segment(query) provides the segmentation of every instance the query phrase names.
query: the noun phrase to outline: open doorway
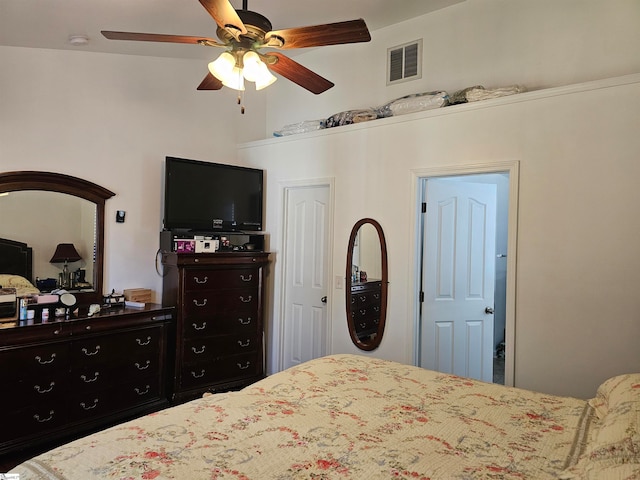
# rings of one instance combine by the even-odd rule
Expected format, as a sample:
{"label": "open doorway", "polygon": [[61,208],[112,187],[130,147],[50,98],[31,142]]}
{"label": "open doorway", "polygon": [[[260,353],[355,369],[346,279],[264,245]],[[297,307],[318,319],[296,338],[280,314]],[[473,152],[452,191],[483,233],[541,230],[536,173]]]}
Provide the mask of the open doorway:
{"label": "open doorway", "polygon": [[[415,172],[417,181],[416,252],[416,283],[415,364],[426,368],[513,386],[514,369],[515,289],[515,255],[517,216],[517,185],[518,163],[471,167],[463,171],[443,169]],[[438,190],[443,198],[434,202],[434,195]],[[431,205],[427,207],[430,185],[432,195],[430,199]]]}

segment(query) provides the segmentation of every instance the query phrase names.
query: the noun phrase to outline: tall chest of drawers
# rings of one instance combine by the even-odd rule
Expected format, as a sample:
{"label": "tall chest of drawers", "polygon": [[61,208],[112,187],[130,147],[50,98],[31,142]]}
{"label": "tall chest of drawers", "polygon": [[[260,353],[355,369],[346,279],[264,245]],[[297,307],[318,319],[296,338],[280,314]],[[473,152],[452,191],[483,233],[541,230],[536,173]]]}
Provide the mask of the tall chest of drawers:
{"label": "tall chest of drawers", "polygon": [[114,308],[91,317],[79,316],[66,320],[2,329],[0,336],[0,382],[3,392],[0,396],[0,454],[34,446],[40,443],[62,441],[120,421],[157,410],[168,405],[166,382],[168,368],[165,361],[169,329],[174,309],[148,305],[143,309]]}
{"label": "tall chest of drawers", "polygon": [[380,320],[381,302],[381,290],[382,284],[380,280],[372,280],[365,282],[356,282],[351,285],[351,310],[356,334],[361,341],[366,340],[377,334]]}
{"label": "tall chest of drawers", "polygon": [[264,276],[269,254],[260,252],[223,252],[200,254],[179,254],[172,252],[163,254],[164,279],[163,284],[163,305],[177,307],[173,385],[173,400],[177,402],[186,401],[199,396],[203,393],[237,389],[264,378],[263,318]]}

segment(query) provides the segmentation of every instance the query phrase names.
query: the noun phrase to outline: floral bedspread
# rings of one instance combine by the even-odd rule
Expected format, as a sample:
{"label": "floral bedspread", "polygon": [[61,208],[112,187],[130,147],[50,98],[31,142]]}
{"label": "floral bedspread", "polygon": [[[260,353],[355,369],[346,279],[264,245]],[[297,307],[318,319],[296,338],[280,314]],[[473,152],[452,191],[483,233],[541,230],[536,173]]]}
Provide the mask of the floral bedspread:
{"label": "floral bedspread", "polygon": [[489,384],[368,357],[353,355],[334,355],[311,361],[274,375],[238,392],[212,395],[123,424],[73,442],[27,461],[13,470],[21,480],[162,479],[200,480],[231,479],[520,479],[553,479],[576,458],[588,433],[592,410],[584,400],[554,396]]}

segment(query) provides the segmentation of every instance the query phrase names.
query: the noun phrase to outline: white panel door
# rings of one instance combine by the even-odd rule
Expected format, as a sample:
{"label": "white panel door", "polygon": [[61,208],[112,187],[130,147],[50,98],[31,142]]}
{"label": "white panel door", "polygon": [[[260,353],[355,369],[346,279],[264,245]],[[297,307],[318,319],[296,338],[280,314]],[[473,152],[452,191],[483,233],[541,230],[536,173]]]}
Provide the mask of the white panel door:
{"label": "white panel door", "polygon": [[329,207],[329,186],[320,186],[292,188],[287,190],[285,206],[285,287],[285,316],[283,324],[283,368],[287,368],[311,359],[325,355],[329,328],[327,321],[326,301],[327,289],[327,266]]}
{"label": "white panel door", "polygon": [[428,179],[427,184],[426,228],[424,238],[423,283],[424,300],[422,311],[421,366],[430,369],[491,382],[493,373],[493,320],[495,269],[496,201],[496,185],[438,179]]}

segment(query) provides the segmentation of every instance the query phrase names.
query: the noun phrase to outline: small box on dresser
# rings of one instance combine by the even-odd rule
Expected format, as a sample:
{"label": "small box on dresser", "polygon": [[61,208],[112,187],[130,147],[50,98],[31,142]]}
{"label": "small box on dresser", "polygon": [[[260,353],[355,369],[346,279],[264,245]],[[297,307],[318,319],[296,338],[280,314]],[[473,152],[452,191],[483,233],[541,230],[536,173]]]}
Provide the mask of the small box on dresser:
{"label": "small box on dresser", "polygon": [[162,258],[164,270],[163,285],[163,305],[176,307],[175,353],[173,388],[173,399],[176,403],[186,401],[200,396],[205,392],[215,392],[242,388],[264,377],[263,316],[264,281],[265,269],[269,262],[269,252],[226,252],[198,254],[182,254],[174,252],[164,252]]}

